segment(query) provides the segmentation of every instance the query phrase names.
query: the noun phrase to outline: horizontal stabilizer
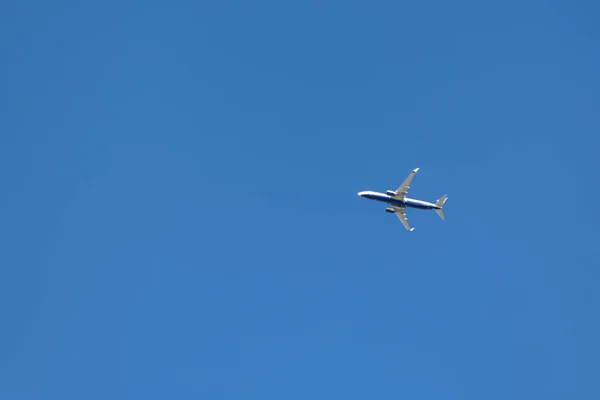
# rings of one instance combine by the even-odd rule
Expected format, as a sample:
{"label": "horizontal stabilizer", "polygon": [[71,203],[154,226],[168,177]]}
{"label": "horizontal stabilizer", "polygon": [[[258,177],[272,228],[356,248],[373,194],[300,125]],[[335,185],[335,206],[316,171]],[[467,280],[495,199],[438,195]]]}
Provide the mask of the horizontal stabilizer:
{"label": "horizontal stabilizer", "polygon": [[441,219],[444,219],[444,215],[442,209],[442,208],[444,204],[447,200],[448,199],[446,194],[444,194],[441,198],[436,201],[435,205],[437,208],[435,209],[436,213],[440,216]]}
{"label": "horizontal stabilizer", "polygon": [[442,207],[447,200],[447,196],[445,193],[441,198],[437,200],[435,204],[437,208],[438,207]]}
{"label": "horizontal stabilizer", "polygon": [[435,209],[435,210],[440,217],[440,218],[444,220],[444,215],[442,209]]}

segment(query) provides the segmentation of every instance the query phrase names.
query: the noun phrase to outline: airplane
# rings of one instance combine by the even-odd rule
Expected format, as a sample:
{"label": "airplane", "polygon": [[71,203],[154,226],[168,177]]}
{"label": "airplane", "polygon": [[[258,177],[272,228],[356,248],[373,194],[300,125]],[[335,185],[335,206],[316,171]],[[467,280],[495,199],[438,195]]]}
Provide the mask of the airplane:
{"label": "airplane", "polygon": [[408,224],[404,209],[409,208],[428,210],[434,209],[441,219],[445,219],[442,211],[442,207],[447,200],[447,195],[445,194],[434,203],[409,198],[405,196],[409,188],[410,183],[417,172],[420,168],[415,168],[408,176],[396,191],[387,190],[385,194],[372,191],[362,191],[358,193],[359,197],[386,203],[393,206],[384,210],[387,212],[396,214],[404,226],[406,230],[413,231],[414,227],[411,228]]}

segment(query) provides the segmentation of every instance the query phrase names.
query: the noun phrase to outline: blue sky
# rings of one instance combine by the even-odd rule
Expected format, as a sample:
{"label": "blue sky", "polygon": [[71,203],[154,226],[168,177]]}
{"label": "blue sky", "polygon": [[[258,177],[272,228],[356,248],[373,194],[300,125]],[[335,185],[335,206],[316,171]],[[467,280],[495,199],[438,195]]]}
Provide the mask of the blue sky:
{"label": "blue sky", "polygon": [[[399,399],[599,399],[600,353],[599,191],[600,105],[598,2],[588,1],[454,1],[156,2],[7,1],[0,6],[0,243],[0,398],[12,399]],[[414,167],[420,167],[409,195],[431,201],[448,192],[444,222],[432,212],[408,211],[415,232],[409,233],[379,204],[358,198],[357,191],[395,189]]]}

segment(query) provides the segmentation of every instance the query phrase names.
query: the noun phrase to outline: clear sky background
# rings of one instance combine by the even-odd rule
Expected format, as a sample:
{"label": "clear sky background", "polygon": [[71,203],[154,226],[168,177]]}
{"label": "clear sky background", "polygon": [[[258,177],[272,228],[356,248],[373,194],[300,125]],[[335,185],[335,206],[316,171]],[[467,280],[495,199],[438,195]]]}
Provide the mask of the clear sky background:
{"label": "clear sky background", "polygon": [[[0,396],[4,399],[460,399],[600,399],[600,137],[600,30],[598,1],[232,1],[8,1],[0,5]],[[448,192],[444,222],[432,211],[407,211],[415,231],[410,233],[380,204],[357,197],[358,191],[395,189],[413,168],[420,167],[409,194],[430,202]]]}

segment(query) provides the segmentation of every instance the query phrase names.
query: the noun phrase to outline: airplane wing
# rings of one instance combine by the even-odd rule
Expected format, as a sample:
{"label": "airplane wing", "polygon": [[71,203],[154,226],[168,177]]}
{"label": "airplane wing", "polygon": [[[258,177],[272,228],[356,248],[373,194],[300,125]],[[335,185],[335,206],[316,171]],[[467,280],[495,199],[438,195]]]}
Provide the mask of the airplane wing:
{"label": "airplane wing", "polygon": [[396,191],[396,196],[393,197],[396,198],[403,200],[410,186],[409,186],[414,176],[419,169],[420,168],[417,168],[412,171],[411,172],[401,185],[400,185]]}
{"label": "airplane wing", "polygon": [[407,221],[407,219],[405,215],[404,209],[399,207],[393,207],[395,213],[398,217],[404,226],[406,230],[412,231],[415,229],[410,227]]}

